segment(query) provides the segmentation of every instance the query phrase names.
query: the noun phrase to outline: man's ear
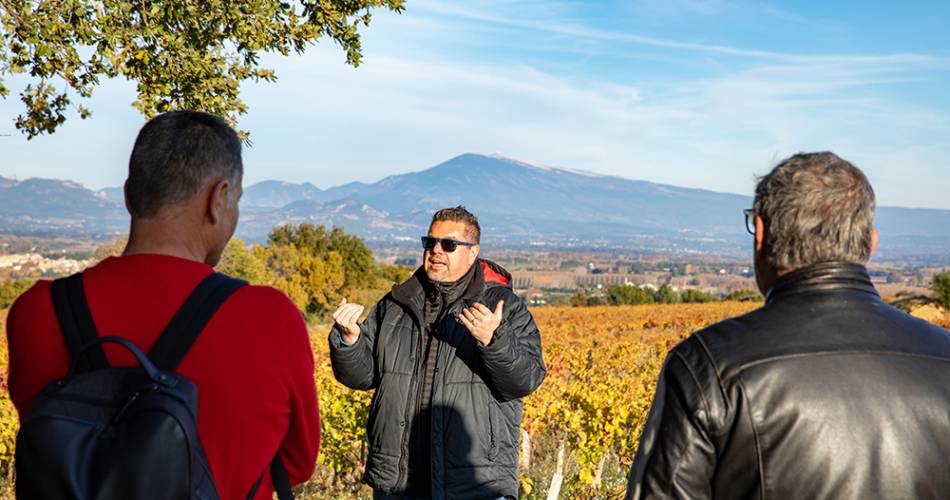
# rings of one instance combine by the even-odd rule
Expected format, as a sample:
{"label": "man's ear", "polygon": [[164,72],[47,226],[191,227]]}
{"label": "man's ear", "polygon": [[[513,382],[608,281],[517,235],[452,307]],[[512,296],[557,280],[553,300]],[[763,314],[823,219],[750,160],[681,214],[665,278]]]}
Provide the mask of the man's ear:
{"label": "man's ear", "polygon": [[232,188],[230,181],[225,179],[212,184],[207,195],[207,209],[206,213],[209,221],[212,225],[218,224],[221,220],[225,212],[228,208],[229,198],[231,194]]}
{"label": "man's ear", "polygon": [[476,245],[472,246],[469,253],[470,254],[469,261],[470,259],[469,265],[473,264],[477,259],[480,252],[480,246],[476,244]]}
{"label": "man's ear", "polygon": [[128,180],[126,180],[123,185],[123,191],[124,203],[127,210],[129,214],[132,214],[132,210],[131,210],[129,201],[128,192]]}
{"label": "man's ear", "polygon": [[755,216],[755,251],[757,252],[761,252],[764,246],[765,226],[763,219],[759,216]]}
{"label": "man's ear", "polygon": [[871,228],[871,240],[870,251],[869,256],[874,254],[878,246],[879,240],[879,235],[875,228]]}

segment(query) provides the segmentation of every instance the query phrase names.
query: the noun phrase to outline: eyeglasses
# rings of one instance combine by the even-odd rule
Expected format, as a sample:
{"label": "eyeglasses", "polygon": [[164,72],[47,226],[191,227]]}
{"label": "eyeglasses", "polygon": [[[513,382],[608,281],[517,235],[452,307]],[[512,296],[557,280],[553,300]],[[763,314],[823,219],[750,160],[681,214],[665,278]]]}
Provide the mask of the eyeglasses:
{"label": "eyeglasses", "polygon": [[754,209],[744,209],[743,211],[745,219],[746,228],[749,234],[755,235],[756,230],[756,226],[755,221],[756,215]]}
{"label": "eyeglasses", "polygon": [[432,251],[438,243],[444,252],[451,253],[455,251],[460,246],[472,247],[476,244],[467,242],[450,239],[439,238],[424,236],[421,239],[424,250]]}

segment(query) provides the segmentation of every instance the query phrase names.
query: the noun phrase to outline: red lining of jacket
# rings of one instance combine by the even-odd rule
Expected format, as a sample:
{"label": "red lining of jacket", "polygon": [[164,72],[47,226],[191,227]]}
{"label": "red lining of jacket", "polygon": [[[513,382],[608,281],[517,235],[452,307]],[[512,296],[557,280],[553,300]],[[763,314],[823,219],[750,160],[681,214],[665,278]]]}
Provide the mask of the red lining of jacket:
{"label": "red lining of jacket", "polygon": [[481,263],[483,271],[484,281],[489,282],[494,282],[502,284],[509,284],[509,280],[503,275],[497,272],[486,262],[482,261]]}

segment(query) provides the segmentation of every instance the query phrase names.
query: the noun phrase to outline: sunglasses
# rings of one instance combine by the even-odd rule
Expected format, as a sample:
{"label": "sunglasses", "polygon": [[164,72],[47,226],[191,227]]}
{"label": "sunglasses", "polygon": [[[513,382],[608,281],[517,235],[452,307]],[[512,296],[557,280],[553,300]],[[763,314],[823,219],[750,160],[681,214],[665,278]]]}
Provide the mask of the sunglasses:
{"label": "sunglasses", "polygon": [[460,246],[472,247],[476,244],[467,242],[450,239],[436,238],[435,237],[423,236],[421,239],[424,250],[430,251],[434,249],[437,244],[439,244],[444,252],[451,253],[455,251]]}

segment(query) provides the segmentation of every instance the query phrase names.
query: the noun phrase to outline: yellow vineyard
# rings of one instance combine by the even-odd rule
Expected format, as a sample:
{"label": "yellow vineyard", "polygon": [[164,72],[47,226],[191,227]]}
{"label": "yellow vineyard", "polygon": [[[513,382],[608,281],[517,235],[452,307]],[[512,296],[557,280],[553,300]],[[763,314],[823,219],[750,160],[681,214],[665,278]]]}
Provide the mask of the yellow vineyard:
{"label": "yellow vineyard", "polygon": [[[622,495],[638,437],[650,406],[656,379],[667,350],[695,330],[722,319],[747,312],[758,304],[728,302],[720,303],[577,308],[541,308],[532,310],[542,333],[548,376],[538,391],[526,400],[523,427],[522,493],[524,498],[544,498],[556,469],[558,450],[564,448],[562,498],[616,498]],[[316,362],[315,381],[320,395],[323,441],[318,470],[310,482],[298,489],[299,498],[370,498],[372,492],[359,484],[364,456],[363,433],[371,393],[352,391],[334,381],[328,358],[327,327],[320,326],[313,329],[312,342]],[[4,333],[0,342],[0,459],[0,497],[12,497],[12,459],[17,420],[7,394],[6,375],[7,353]],[[5,324],[5,312],[0,312],[0,324]]]}
{"label": "yellow vineyard", "polygon": [[[526,399],[523,426],[529,445],[522,443],[529,467],[522,467],[522,490],[526,498],[545,498],[552,477],[559,448],[563,445],[565,458],[563,497],[615,497],[621,495],[639,435],[651,403],[656,379],[667,350],[693,331],[709,324],[753,309],[756,304],[728,302],[720,303],[577,308],[561,307],[539,308],[532,311],[541,331],[548,374],[539,390]],[[329,362],[325,327],[313,332],[313,343],[317,366],[316,376],[324,425],[324,438],[320,469],[302,493],[316,498],[341,495],[369,498],[370,492],[359,485],[363,454],[363,427],[368,410],[370,393],[349,390],[334,381]]]}

